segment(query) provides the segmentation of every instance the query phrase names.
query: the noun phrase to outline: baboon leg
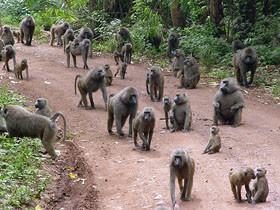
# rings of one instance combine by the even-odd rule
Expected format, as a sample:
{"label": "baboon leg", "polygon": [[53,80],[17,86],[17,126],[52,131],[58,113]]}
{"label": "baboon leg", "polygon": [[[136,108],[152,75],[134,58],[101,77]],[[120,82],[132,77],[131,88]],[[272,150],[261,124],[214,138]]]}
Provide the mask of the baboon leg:
{"label": "baboon leg", "polygon": [[137,129],[134,129],[133,131],[134,139],[134,143],[136,148],[140,147],[140,146],[137,141],[137,136],[138,134]]}
{"label": "baboon leg", "polygon": [[22,44],[24,44],[23,38],[24,40],[24,34],[22,30],[21,29],[20,35],[20,39]]}
{"label": "baboon leg", "polygon": [[90,52],[89,57],[92,58],[93,58],[92,44],[92,42],[90,42],[89,51]]}
{"label": "baboon leg", "polygon": [[88,54],[87,56],[88,52],[85,52],[83,49],[82,54],[82,56],[84,64],[83,70],[84,69],[88,70],[89,69],[87,64],[87,60]]}
{"label": "baboon leg", "polygon": [[165,112],[165,117],[166,125],[166,129],[169,129],[168,120],[168,112]]}
{"label": "baboon leg", "polygon": [[78,107],[83,107],[82,98],[79,102]]}
{"label": "baboon leg", "polygon": [[246,88],[249,88],[249,85],[247,79],[247,74],[246,76],[247,73],[248,72],[243,69],[242,73],[241,71],[243,82],[244,80],[244,84]]}
{"label": "baboon leg", "polygon": [[107,126],[108,132],[111,136],[113,133],[112,129],[113,125],[114,119],[114,114],[112,112],[108,112],[108,117]]}
{"label": "baboon leg", "polygon": [[[122,127],[123,123],[124,125],[125,120],[120,116],[118,119],[116,116],[116,122],[117,132],[120,136],[124,136],[124,134],[122,130],[123,125]],[[119,119],[120,118],[122,119]]]}
{"label": "baboon leg", "polygon": [[235,114],[234,117],[233,121],[233,125],[231,126],[235,127],[239,126],[241,121],[242,113],[242,109],[238,109]]}
{"label": "baboon leg", "polygon": [[153,130],[150,130],[149,133],[148,144],[149,142],[149,150],[150,148],[151,142],[153,134]]}
{"label": "baboon leg", "polygon": [[93,100],[92,92],[90,89],[89,93],[89,97],[91,105],[91,108],[89,109],[95,109],[94,101]]}
{"label": "baboon leg", "polygon": [[163,87],[160,86],[159,88],[159,92],[158,101],[162,101],[161,100],[163,96]]}
{"label": "baboon leg", "polygon": [[234,197],[237,201],[237,195],[236,188],[234,184],[231,184],[231,188],[234,195]]}
{"label": "baboon leg", "polygon": [[74,67],[77,68],[76,60],[76,56],[72,54],[73,61],[74,63]]}
{"label": "baboon leg", "polygon": [[88,109],[88,105],[86,96],[87,94],[87,92],[83,90],[80,90],[81,95],[81,99],[85,108]]}
{"label": "baboon leg", "polygon": [[250,80],[249,79],[249,84],[252,84],[253,82],[255,71],[251,71]]}
{"label": "baboon leg", "polygon": [[188,185],[188,182],[186,177],[184,180],[184,184],[183,189],[181,195],[181,200],[186,200],[186,193]]}
{"label": "baboon leg", "polygon": [[[188,190],[187,191],[187,195],[186,200],[189,201],[191,200],[191,192],[193,184],[193,176],[190,176],[187,180],[187,186]],[[186,179],[185,180],[186,182]]]}
{"label": "baboon leg", "polygon": [[61,34],[58,34],[57,39],[57,45],[59,46],[60,45],[61,47],[62,43]]}
{"label": "baboon leg", "polygon": [[157,100],[157,92],[158,88],[154,85],[154,95]]}
{"label": "baboon leg", "polygon": [[53,46],[54,38],[55,36],[54,29],[51,29],[51,36],[50,45]]}
{"label": "baboon leg", "polygon": [[237,185],[237,201],[239,202],[243,201],[241,199],[241,187],[243,186],[239,185],[241,186]]}
{"label": "baboon leg", "polygon": [[183,127],[184,130],[182,131],[186,132],[190,130],[190,128],[191,116],[190,116],[185,113],[185,117],[184,128]]}
{"label": "baboon leg", "polygon": [[154,98],[154,85],[152,81],[150,81],[150,93],[151,101],[154,102],[155,101]]}
{"label": "baboon leg", "polygon": [[234,72],[236,72],[236,77],[239,84],[240,85],[244,86],[243,85],[243,80],[240,69],[237,67],[238,69]]}
{"label": "baboon leg", "polygon": [[133,118],[130,114],[129,123],[129,132],[128,137],[132,137],[132,126],[134,115]]}
{"label": "baboon leg", "polygon": [[66,52],[67,58],[67,66],[69,69],[70,65],[70,52]]}
{"label": "baboon leg", "polygon": [[33,37],[33,33],[31,31],[30,37],[29,46],[31,46],[32,39]]}
{"label": "baboon leg", "polygon": [[178,178],[178,182],[180,191],[182,194],[183,190],[183,184],[182,183],[183,179],[182,178]]}
{"label": "baboon leg", "polygon": [[53,146],[53,142],[52,141],[55,135],[47,135],[47,132],[49,132],[49,130],[45,130],[44,134],[43,135],[42,143],[45,148],[47,152],[51,157],[54,160],[57,156]]}
{"label": "baboon leg", "polygon": [[247,200],[250,204],[252,202],[251,197],[251,192],[249,186],[250,185],[245,184],[246,194]]}

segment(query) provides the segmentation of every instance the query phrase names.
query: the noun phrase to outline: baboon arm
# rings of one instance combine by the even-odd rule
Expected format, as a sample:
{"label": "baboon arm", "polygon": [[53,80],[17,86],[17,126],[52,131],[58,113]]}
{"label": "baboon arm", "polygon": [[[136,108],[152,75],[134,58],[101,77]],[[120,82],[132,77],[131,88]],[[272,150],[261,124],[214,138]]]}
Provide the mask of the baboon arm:
{"label": "baboon arm", "polygon": [[[129,122],[129,135],[127,136],[132,137],[132,123],[135,116],[132,116],[130,113]],[[143,132],[139,132],[140,137],[141,137],[142,139],[141,134],[143,135]]]}
{"label": "baboon arm", "polygon": [[245,184],[246,194],[247,199],[250,204],[251,202],[251,192],[249,186],[250,185]]}
{"label": "baboon arm", "polygon": [[243,108],[244,106],[244,102],[240,102],[235,104],[231,107],[231,110],[236,110],[240,108]]}
{"label": "baboon arm", "polygon": [[174,207],[176,203],[175,194],[175,173],[171,167],[170,172],[170,191],[171,195],[172,205]]}
{"label": "baboon arm", "polygon": [[154,85],[152,80],[150,80],[150,94],[151,100],[155,99],[153,98],[154,94]]}
{"label": "baboon arm", "polygon": [[107,110],[107,95],[106,86],[104,82],[104,86],[103,84],[101,91],[102,89],[102,93],[105,105],[105,109]]}
{"label": "baboon arm", "polygon": [[213,105],[215,109],[219,109],[220,107],[220,103],[216,101],[215,102],[214,100]]}
{"label": "baboon arm", "polygon": [[144,135],[143,126],[140,126],[139,133],[139,135],[145,145],[148,145],[148,142],[145,136]]}
{"label": "baboon arm", "polygon": [[211,145],[210,140],[207,145],[202,154],[208,153],[207,152],[209,149]]}
{"label": "baboon arm", "polygon": [[184,126],[184,130],[185,132],[189,130],[190,120],[191,122],[191,116],[186,113],[185,114],[185,119]]}
{"label": "baboon arm", "polygon": [[256,202],[260,200],[261,192],[262,194],[261,190],[260,190],[256,191],[256,192],[253,198],[253,201]]}

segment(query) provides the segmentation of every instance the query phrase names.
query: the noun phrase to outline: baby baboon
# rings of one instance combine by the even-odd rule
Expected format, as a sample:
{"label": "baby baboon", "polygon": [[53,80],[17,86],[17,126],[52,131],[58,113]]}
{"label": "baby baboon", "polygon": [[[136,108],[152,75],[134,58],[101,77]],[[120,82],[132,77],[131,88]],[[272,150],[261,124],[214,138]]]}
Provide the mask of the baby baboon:
{"label": "baby baboon", "polygon": [[3,60],[5,63],[3,67],[3,69],[7,68],[8,73],[9,72],[11,71],[9,67],[9,64],[8,63],[10,59],[13,59],[14,67],[15,70],[16,62],[16,56],[15,58],[16,53],[12,45],[6,45],[3,49],[1,53],[2,53],[2,56]]}
{"label": "baby baboon", "polygon": [[3,59],[2,55],[2,51],[5,45],[3,40],[1,38],[0,41],[0,61],[4,60]]}
{"label": "baby baboon", "polygon": [[256,168],[255,169],[255,175],[257,179],[257,180],[254,181],[253,186],[251,189],[251,194],[253,198],[252,204],[254,204],[262,202],[266,202],[266,199],[268,195],[269,191],[268,182],[265,175],[267,171],[262,167],[258,167]]}
{"label": "baby baboon", "polygon": [[181,80],[180,85],[182,85],[178,88],[183,88],[191,89],[196,88],[196,86],[200,79],[200,73],[199,68],[197,62],[195,58],[191,56],[188,56],[184,61],[184,65],[183,76],[181,76]]}
{"label": "baby baboon", "polygon": [[175,58],[174,62],[173,63],[173,67],[174,75],[175,77],[179,77],[181,76],[184,69],[184,61],[186,57],[185,58],[185,54],[184,51],[180,49],[176,49],[173,54],[174,54]]}
{"label": "baby baboon", "polygon": [[125,62],[120,65],[118,65],[117,70],[117,71],[114,76],[115,77],[116,77],[120,70],[120,77],[121,79],[125,79],[125,76],[127,68],[127,63]]}
{"label": "baby baboon", "polygon": [[179,45],[179,41],[178,36],[176,33],[172,32],[171,32],[168,39],[168,54],[169,60],[171,63],[171,59],[173,55],[172,52],[173,51],[177,49],[178,49]]}
{"label": "baby baboon", "polygon": [[171,132],[173,132],[183,129],[183,132],[187,132],[190,130],[192,122],[192,113],[190,105],[189,99],[186,93],[177,93],[174,99],[175,104],[173,105],[172,106],[170,116],[170,118],[172,118],[174,123]]}
{"label": "baby baboon", "polygon": [[[164,76],[163,76],[160,68],[156,66],[153,66],[150,70],[150,71],[151,72],[147,73],[146,86],[147,93],[150,94],[151,99],[152,102],[154,102],[154,95],[157,101],[161,101],[163,96],[164,88]],[[148,91],[148,88],[148,84],[150,84],[150,87]],[[149,92],[150,89],[150,93]],[[157,95],[158,93],[158,97]]]}
{"label": "baby baboon", "polygon": [[234,53],[235,52],[238,50],[243,49],[249,46],[244,44],[239,40],[234,40],[232,43]]}
{"label": "baby baboon", "polygon": [[16,42],[19,43],[20,41],[20,31],[17,31],[13,30],[12,32],[14,37],[16,37],[18,41]]}
{"label": "baby baboon", "polygon": [[244,100],[243,95],[238,84],[237,83],[236,79],[232,78],[229,77],[222,80],[220,87],[215,96],[213,104],[214,108],[213,125],[218,125],[218,119],[223,125],[227,124],[231,125],[235,127],[239,126],[241,121],[242,115],[242,109],[244,106]]}
{"label": "baby baboon", "polygon": [[150,150],[150,147],[154,129],[155,125],[155,118],[154,109],[151,107],[145,107],[142,112],[138,112],[136,116],[133,121],[133,129],[134,143],[136,148],[141,146],[137,143],[137,137],[138,133],[143,142],[142,145],[142,149],[149,150]]}
{"label": "baby baboon", "polygon": [[3,28],[3,30],[1,38],[4,42],[5,45],[11,45],[13,46],[15,42],[12,31],[11,32],[11,27],[8,25],[4,25]]}
{"label": "baby baboon", "polygon": [[23,79],[22,70],[23,72],[26,68],[26,80],[29,80],[28,68],[27,59],[22,59],[22,61],[20,63],[16,64],[15,69],[15,77],[22,80]]}
{"label": "baby baboon", "polygon": [[235,199],[238,201],[236,202],[240,202],[242,201],[241,196],[241,189],[243,185],[245,185],[247,201],[250,203],[251,203],[251,192],[249,186],[251,179],[255,179],[254,170],[250,168],[242,168],[242,169],[234,171],[233,169],[230,170],[229,177],[230,182],[232,191]]}
{"label": "baby baboon", "polygon": [[208,153],[209,154],[213,154],[219,152],[219,151],[221,147],[221,139],[219,133],[219,128],[215,126],[212,126],[210,129],[211,135],[208,143],[202,154]]}
{"label": "baby baboon", "polygon": [[106,86],[111,86],[113,78],[112,70],[111,72],[110,66],[109,64],[105,64],[104,66],[105,76],[105,82]]}
{"label": "baby baboon", "polygon": [[25,44],[28,46],[31,46],[31,44],[33,36],[35,29],[35,22],[32,16],[28,16],[24,19],[23,19],[20,25],[20,38],[23,45],[24,43],[23,39],[25,38],[26,42]]}
{"label": "baby baboon", "polygon": [[116,65],[119,65],[119,59],[121,59],[122,63],[124,61],[122,57],[120,52],[116,50],[114,52],[114,60],[116,61]]}
{"label": "baby baboon", "polygon": [[76,68],[77,68],[76,60],[76,56],[82,55],[83,60],[84,64],[83,69],[87,69],[88,70],[89,68],[87,64],[88,52],[89,47],[91,43],[89,39],[84,39],[81,43],[80,41],[77,47],[77,39],[76,39],[72,42],[70,41],[66,47],[65,52],[66,52],[67,60],[67,66],[69,69],[70,65],[70,53],[71,53],[73,60],[75,69]]}
{"label": "baby baboon", "polygon": [[36,101],[35,106],[37,109],[35,113],[40,115],[45,116],[49,118],[51,117],[51,111],[48,105],[48,100],[44,98],[38,98]]}
{"label": "baby baboon", "polygon": [[[96,92],[99,89],[101,89],[105,105],[105,109],[107,110],[107,95],[105,82],[104,78],[104,74],[103,70],[99,67],[97,67],[93,69],[87,72],[88,73],[84,76],[80,75],[80,74],[75,77],[75,94],[77,94],[76,89],[76,83],[77,85],[81,95],[81,99],[78,105],[78,107],[80,107],[84,106],[86,110],[95,109],[94,100],[93,102],[92,92]],[[87,94],[89,94],[90,104],[91,102],[91,107],[88,106],[87,97],[86,99]],[[77,84],[77,81],[78,77],[79,79]]]}
{"label": "baby baboon", "polygon": [[81,43],[84,39],[88,39],[90,42],[89,50],[90,54],[89,57],[92,58],[93,56],[92,48],[93,38],[93,33],[90,28],[86,27],[82,28],[77,38],[78,38]]}
{"label": "baby baboon", "polygon": [[169,129],[168,121],[169,115],[168,117],[169,113],[170,109],[171,111],[172,103],[171,98],[169,96],[165,96],[163,99],[163,107],[165,114],[166,129]]}
{"label": "baby baboon", "polygon": [[6,126],[5,126],[3,121],[1,111],[2,113],[1,107],[0,105],[0,135],[5,132],[7,132]]}
{"label": "baby baboon", "polygon": [[64,52],[65,54],[65,49],[69,42],[69,41],[73,41],[74,39],[74,31],[70,28],[68,29],[67,29],[63,36],[63,46]]}
{"label": "baby baboon", "polygon": [[64,121],[64,142],[66,135],[66,120],[64,116],[61,112],[58,112],[50,118],[33,113],[29,112],[24,108],[20,106],[16,105],[6,105],[3,111],[3,116],[6,121],[7,130],[10,137],[26,137],[37,138],[37,137],[41,138],[42,143],[47,151],[47,153],[52,157],[50,158],[55,159],[57,155],[54,149],[53,142],[58,130],[55,123],[57,117],[61,116]]}
{"label": "baby baboon", "polygon": [[115,36],[116,41],[120,41],[120,37],[121,38],[125,41],[129,41],[127,42],[132,43],[131,36],[130,38],[130,33],[128,29],[129,28],[123,27],[121,27]]}
{"label": "baby baboon", "polygon": [[[242,86],[245,85],[246,89],[247,87],[248,89],[253,82],[255,72],[258,65],[258,57],[254,49],[250,47],[247,47],[239,52],[233,56],[233,65],[235,69],[235,75],[239,84]],[[247,77],[247,72],[251,71],[250,78],[249,82],[248,84]]]}
{"label": "baby baboon", "polygon": [[128,63],[129,65],[131,62],[131,58],[133,50],[132,45],[131,43],[127,43],[122,47],[121,52],[121,58],[123,58],[124,62]]}
{"label": "baby baboon", "polygon": [[[193,177],[195,169],[195,165],[194,161],[189,155],[188,151],[180,148],[178,148],[173,150],[170,159],[170,190],[172,203],[172,207],[174,208],[176,204],[175,193],[175,178],[177,177],[179,185],[181,197],[179,198],[183,201],[190,201],[191,199],[191,192],[193,184]],[[183,180],[184,182],[184,187],[183,184]]]}
{"label": "baby baboon", "polygon": [[57,37],[57,45],[60,46],[58,45],[62,46],[63,45],[61,37],[62,36],[65,34],[66,30],[70,28],[70,26],[68,22],[65,22],[59,25],[54,25],[54,24],[52,25],[50,30],[51,34],[51,36],[50,45],[53,46],[54,38],[55,40],[55,34]]}
{"label": "baby baboon", "polygon": [[111,94],[109,98],[108,109],[108,119],[107,126],[108,132],[111,136],[112,135],[114,134],[112,130],[112,128],[114,120],[116,121],[117,132],[120,136],[124,136],[122,129],[129,115],[129,132],[128,137],[132,137],[132,122],[136,115],[138,107],[138,92],[136,88],[129,86],[120,91],[117,95]]}

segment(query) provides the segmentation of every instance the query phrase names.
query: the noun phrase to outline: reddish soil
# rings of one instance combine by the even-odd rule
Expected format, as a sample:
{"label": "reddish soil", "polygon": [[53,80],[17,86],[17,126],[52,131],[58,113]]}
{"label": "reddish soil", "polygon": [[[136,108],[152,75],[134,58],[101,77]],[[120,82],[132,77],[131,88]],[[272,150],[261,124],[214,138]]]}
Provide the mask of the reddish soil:
{"label": "reddish soil", "polygon": [[[74,94],[74,79],[77,74],[84,74],[88,72],[82,69],[66,68],[66,58],[61,47],[51,47],[46,44],[40,45],[35,43],[30,48],[19,44],[15,45],[18,63],[22,58],[28,58],[30,81],[24,80],[17,84],[10,81],[17,81],[12,73],[1,72],[2,76],[1,84],[8,83],[10,88],[16,90],[28,98],[26,105],[32,105],[38,97],[44,97],[49,100],[49,104],[53,112],[60,111],[64,113],[67,119],[68,132],[75,137],[64,144],[58,142],[55,147],[62,153],[54,165],[49,166],[55,180],[49,187],[47,193],[50,199],[46,199],[40,203],[44,209],[126,209],[152,209],[160,203],[171,206],[169,187],[169,158],[172,150],[179,147],[188,149],[196,164],[192,196],[192,202],[180,202],[179,197],[179,189],[176,182],[176,194],[177,202],[182,209],[270,209],[280,209],[280,188],[278,175],[280,170],[280,146],[279,139],[280,111],[279,106],[274,104],[262,93],[261,98],[256,88],[251,89],[244,93],[246,106],[243,110],[242,125],[236,129],[229,126],[220,126],[222,142],[222,148],[220,153],[211,155],[201,154],[208,141],[213,109],[212,102],[218,88],[208,85],[206,80],[202,80],[197,89],[186,91],[189,96],[193,115],[193,123],[192,130],[187,133],[178,132],[172,133],[163,129],[165,122],[159,118],[165,117],[162,108],[162,103],[152,102],[145,92],[145,73],[148,69],[142,65],[129,65],[126,79],[122,80],[118,77],[113,80],[113,85],[107,88],[108,95],[112,93],[116,93],[127,86],[135,86],[139,92],[139,111],[146,106],[153,106],[156,114],[156,126],[151,146],[151,151],[132,150],[134,145],[131,138],[121,138],[116,135],[110,136],[107,132],[107,113],[104,108],[104,104],[101,91],[93,94],[96,110],[87,110],[77,107],[80,97]],[[229,184],[228,175],[230,168],[238,168],[242,166],[256,167],[261,166],[266,168],[270,191],[267,202],[253,206],[246,202],[240,203],[235,203]],[[93,59],[88,60],[89,67],[101,66],[106,63],[110,64],[112,71],[117,71],[111,55],[95,54]],[[178,81],[174,77],[166,76],[164,95],[168,95],[173,98],[177,90]],[[76,179],[71,180],[68,174],[72,172],[84,180],[84,184]],[[78,57],[78,66],[82,68],[82,59]],[[124,128],[124,133],[129,132],[127,123]],[[241,196],[245,198],[244,188]]]}

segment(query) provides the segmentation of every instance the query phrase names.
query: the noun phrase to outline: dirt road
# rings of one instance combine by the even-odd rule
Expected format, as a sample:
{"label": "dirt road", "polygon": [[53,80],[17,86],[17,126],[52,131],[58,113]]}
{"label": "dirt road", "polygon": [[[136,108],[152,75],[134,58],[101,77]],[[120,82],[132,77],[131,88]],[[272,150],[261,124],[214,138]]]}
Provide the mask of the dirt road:
{"label": "dirt road", "polygon": [[[48,209],[77,209],[75,202],[81,203],[78,209],[91,209],[89,204],[94,201],[85,195],[90,187],[96,189],[98,193],[98,209],[152,209],[159,203],[171,206],[169,187],[169,158],[172,150],[179,147],[187,148],[195,161],[196,165],[192,195],[192,202],[180,202],[179,197],[179,189],[176,182],[176,197],[181,209],[256,209],[280,209],[280,187],[279,183],[280,159],[279,153],[280,149],[279,137],[280,113],[279,106],[261,103],[259,98],[250,89],[245,96],[245,106],[243,113],[242,125],[236,129],[229,126],[220,126],[222,142],[222,148],[220,153],[212,155],[200,155],[208,141],[209,129],[212,123],[212,102],[217,88],[205,84],[199,84],[197,89],[186,91],[189,96],[193,115],[193,122],[192,131],[185,133],[180,132],[171,133],[163,129],[165,122],[158,119],[163,118],[162,103],[156,102],[151,102],[145,91],[145,75],[147,69],[140,65],[129,65],[126,79],[121,81],[118,77],[113,80],[113,86],[107,88],[108,95],[112,93],[116,93],[127,86],[135,86],[139,92],[139,111],[146,106],[153,106],[156,114],[156,126],[150,152],[133,150],[133,139],[107,135],[107,117],[101,92],[94,93],[93,97],[96,105],[96,110],[87,110],[77,107],[80,97],[74,94],[74,79],[77,74],[83,74],[87,72],[82,69],[66,68],[66,57],[63,53],[63,49],[58,47],[51,47],[45,44],[41,45],[34,43],[33,47],[27,47],[20,44],[15,45],[18,62],[23,58],[28,58],[30,81],[24,80],[9,87],[30,98],[26,105],[32,105],[38,97],[44,97],[49,100],[49,104],[53,112],[61,111],[66,115],[69,129],[72,133],[76,133],[74,141],[82,152],[78,155],[84,158],[89,169],[91,169],[94,177],[94,184],[90,173],[80,174],[80,178],[84,178],[86,187],[75,193],[73,188],[72,196],[66,195],[63,202],[49,205]],[[258,166],[266,167],[270,190],[267,202],[253,206],[245,202],[239,204],[235,202],[229,184],[228,175],[230,168],[237,168],[241,166],[248,166],[254,168]],[[112,72],[116,72],[116,67],[111,56],[95,54],[94,58],[88,60],[89,67],[101,66],[107,63],[111,65]],[[168,95],[173,98],[177,90],[178,81],[173,77],[167,75],[164,95]],[[13,80],[7,77],[15,77],[12,73],[5,73],[1,83],[9,83]],[[61,158],[65,157],[65,151],[63,145],[57,143],[56,148],[63,152]],[[82,59],[78,58],[78,66],[82,68]],[[123,132],[128,133],[128,126],[126,125]],[[76,154],[68,151],[67,156]],[[242,197],[245,198],[244,188]],[[77,185],[82,185],[80,181]]]}

